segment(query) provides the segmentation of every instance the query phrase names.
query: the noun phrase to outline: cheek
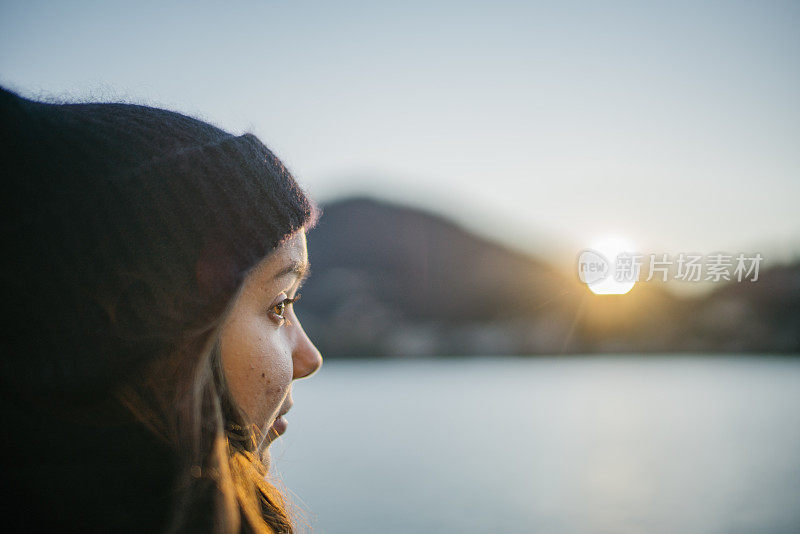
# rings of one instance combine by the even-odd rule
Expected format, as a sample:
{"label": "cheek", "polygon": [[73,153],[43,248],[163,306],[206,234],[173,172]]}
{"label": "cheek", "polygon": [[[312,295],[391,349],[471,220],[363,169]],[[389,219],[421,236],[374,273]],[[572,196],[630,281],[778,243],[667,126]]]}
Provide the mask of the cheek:
{"label": "cheek", "polygon": [[223,371],[233,399],[253,423],[261,427],[270,422],[280,407],[288,391],[292,376],[292,364],[291,355],[287,342],[283,340],[279,329],[269,324],[269,318],[254,317],[229,323],[222,331],[221,344],[221,352]]}

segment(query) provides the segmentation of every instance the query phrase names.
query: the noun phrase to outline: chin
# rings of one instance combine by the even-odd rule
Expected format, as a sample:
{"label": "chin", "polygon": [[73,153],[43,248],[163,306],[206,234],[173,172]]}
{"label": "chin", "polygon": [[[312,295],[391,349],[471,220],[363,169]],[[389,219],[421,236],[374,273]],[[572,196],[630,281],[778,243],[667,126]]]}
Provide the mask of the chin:
{"label": "chin", "polygon": [[271,462],[271,455],[269,450],[269,446],[271,442],[266,442],[263,446],[258,452],[258,456],[260,460],[267,470],[269,470]]}

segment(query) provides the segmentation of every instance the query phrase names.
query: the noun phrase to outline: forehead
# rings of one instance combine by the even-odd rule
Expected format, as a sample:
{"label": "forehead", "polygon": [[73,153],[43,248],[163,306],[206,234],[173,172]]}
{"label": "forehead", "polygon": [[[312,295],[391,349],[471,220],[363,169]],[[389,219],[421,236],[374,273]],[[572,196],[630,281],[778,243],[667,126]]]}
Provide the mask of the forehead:
{"label": "forehead", "polygon": [[292,235],[279,246],[269,255],[264,260],[269,260],[271,256],[274,256],[278,263],[281,261],[287,262],[291,261],[303,263],[307,263],[307,252],[305,231],[301,230]]}
{"label": "forehead", "polygon": [[[305,231],[301,229],[293,234],[279,246],[257,264],[251,272],[248,278],[261,284],[276,281],[291,274],[285,271],[293,267],[298,268],[308,265],[308,259]],[[281,272],[285,272],[283,276],[276,278]]]}

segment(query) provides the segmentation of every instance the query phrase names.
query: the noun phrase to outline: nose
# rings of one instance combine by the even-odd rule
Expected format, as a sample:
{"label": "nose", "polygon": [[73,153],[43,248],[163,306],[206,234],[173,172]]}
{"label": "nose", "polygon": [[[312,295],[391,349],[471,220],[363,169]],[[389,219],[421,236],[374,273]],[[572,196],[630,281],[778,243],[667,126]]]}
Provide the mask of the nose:
{"label": "nose", "polygon": [[320,368],[322,364],[322,356],[320,352],[305,332],[299,321],[295,321],[297,336],[294,350],[292,355],[293,361],[293,379],[298,379],[310,376]]}

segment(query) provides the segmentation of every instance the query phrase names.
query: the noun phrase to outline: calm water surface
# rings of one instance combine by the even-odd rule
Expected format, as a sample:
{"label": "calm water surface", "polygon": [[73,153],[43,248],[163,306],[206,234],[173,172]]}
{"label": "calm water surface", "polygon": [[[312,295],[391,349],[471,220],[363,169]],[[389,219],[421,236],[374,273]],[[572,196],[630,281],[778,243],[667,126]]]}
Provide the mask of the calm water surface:
{"label": "calm water surface", "polygon": [[296,383],[288,433],[273,446],[274,465],[286,486],[308,510],[313,533],[497,532],[588,533],[800,533],[800,359],[696,357],[629,357],[595,356],[572,358],[493,358],[390,361],[326,361],[321,371],[311,379]]}

